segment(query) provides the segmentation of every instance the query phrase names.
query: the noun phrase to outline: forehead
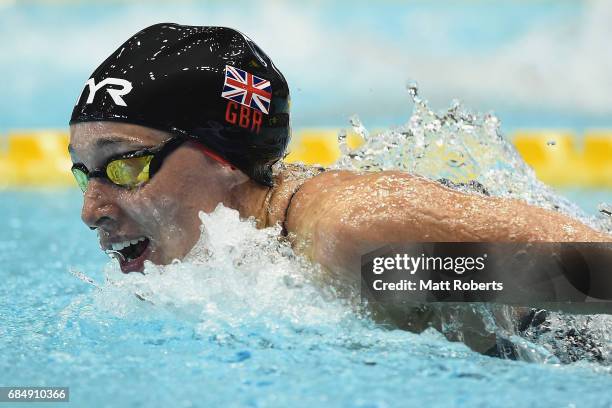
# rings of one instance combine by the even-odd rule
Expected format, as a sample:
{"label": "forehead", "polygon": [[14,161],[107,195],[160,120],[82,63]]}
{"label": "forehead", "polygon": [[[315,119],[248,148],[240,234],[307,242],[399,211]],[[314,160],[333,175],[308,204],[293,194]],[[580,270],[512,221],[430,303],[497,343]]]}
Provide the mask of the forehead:
{"label": "forehead", "polygon": [[75,124],[70,127],[70,144],[69,148],[72,156],[85,162],[93,162],[109,154],[147,147],[156,146],[171,137],[169,133],[142,126],[130,124],[109,122],[85,122]]}

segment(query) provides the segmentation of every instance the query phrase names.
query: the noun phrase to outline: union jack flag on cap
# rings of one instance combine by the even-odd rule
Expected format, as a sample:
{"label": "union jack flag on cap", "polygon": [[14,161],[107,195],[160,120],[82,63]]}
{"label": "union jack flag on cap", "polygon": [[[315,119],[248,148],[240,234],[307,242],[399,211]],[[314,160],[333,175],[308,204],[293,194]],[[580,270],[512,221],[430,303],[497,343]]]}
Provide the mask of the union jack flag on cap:
{"label": "union jack flag on cap", "polygon": [[246,71],[236,68],[232,66],[226,65],[225,72],[225,78],[223,90],[221,96],[224,98],[237,102],[241,104],[258,110],[268,115],[271,99],[271,85],[270,81],[256,76]]}

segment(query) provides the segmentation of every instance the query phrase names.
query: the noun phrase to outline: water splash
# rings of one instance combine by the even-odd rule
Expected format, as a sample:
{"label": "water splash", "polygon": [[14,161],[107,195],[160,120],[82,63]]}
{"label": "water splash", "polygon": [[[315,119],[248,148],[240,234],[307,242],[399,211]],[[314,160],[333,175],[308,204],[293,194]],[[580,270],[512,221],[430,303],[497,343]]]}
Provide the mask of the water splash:
{"label": "water splash", "polygon": [[[316,265],[295,254],[290,245],[281,237],[279,228],[257,229],[253,219],[241,220],[237,211],[219,205],[211,214],[200,213],[202,233],[200,241],[183,261],[164,266],[146,263],[144,274],[122,274],[116,260],[106,265],[104,282],[98,283],[77,270],[71,273],[97,289],[87,294],[79,296],[66,308],[58,325],[60,332],[73,332],[77,321],[80,332],[99,334],[97,327],[104,327],[114,320],[123,322],[116,331],[121,331],[132,322],[157,325],[161,320],[165,328],[161,338],[176,336],[176,329],[169,329],[178,321],[188,325],[196,338],[207,338],[219,345],[255,348],[266,347],[286,348],[290,344],[308,347],[330,347],[344,351],[358,349],[365,353],[375,353],[391,349],[425,349],[439,357],[467,356],[471,353],[462,343],[448,343],[444,337],[461,340],[466,332],[474,332],[474,327],[463,327],[460,308],[443,311],[444,306],[440,304],[440,315],[445,315],[440,333],[430,330],[419,335],[398,330],[393,334],[375,323],[359,300],[358,293],[342,289],[344,284],[331,278]],[[599,327],[598,337],[591,340],[576,340],[585,330],[576,333],[569,330],[582,324],[579,316],[569,323],[554,314],[545,326],[530,329],[520,337],[511,329],[513,316],[509,308],[502,305],[466,305],[484,321],[483,332],[496,335],[500,344],[513,350],[508,355],[530,362],[553,363],[589,360],[606,366],[610,361],[610,353],[603,347],[610,338],[605,326],[611,322],[592,318],[590,327]]]}
{"label": "water splash", "polygon": [[523,336],[535,342],[558,357],[563,364],[575,361],[586,361],[595,362],[610,366],[612,362],[612,342],[610,331],[612,324],[612,316],[606,315],[580,316],[565,315],[556,313],[549,313],[545,320],[539,326],[527,328]]}
{"label": "water splash", "polygon": [[[245,327],[255,323],[273,331],[289,326],[293,329],[309,327],[326,328],[337,332],[338,328],[367,321],[365,310],[356,319],[355,312],[358,308],[358,298],[339,297],[336,289],[339,285],[329,281],[320,268],[294,253],[289,243],[280,236],[280,227],[257,229],[254,219],[240,220],[238,212],[219,205],[211,214],[200,213],[202,234],[199,242],[182,262],[177,261],[162,267],[146,261],[144,274],[121,274],[117,261],[112,261],[105,269],[105,281],[101,284],[74,270],[76,277],[99,289],[91,294],[93,301],[83,310],[82,299],[76,302],[78,310],[67,309],[66,314],[92,317],[103,311],[119,318],[142,318],[145,314],[149,318],[168,313],[196,323],[198,333],[226,338],[240,335]],[[144,314],[144,308],[153,308]]]}
{"label": "water splash", "polygon": [[[280,348],[293,344],[339,347],[343,349],[385,350],[427,344],[426,349],[439,356],[453,356],[470,353],[461,343],[447,343],[441,334],[433,335],[431,330],[421,335],[403,332],[393,334],[375,324],[360,301],[356,292],[295,253],[289,244],[281,237],[279,228],[256,229],[254,220],[240,220],[238,212],[220,206],[210,214],[200,213],[201,239],[183,261],[160,267],[146,262],[144,274],[122,274],[115,260],[106,267],[104,283],[97,283],[78,272],[76,277],[98,288],[90,294],[77,298],[65,311],[59,326],[62,331],[68,328],[70,320],[95,321],[106,325],[109,318],[143,320],[163,319],[190,322],[196,338],[205,337],[224,344],[247,344],[252,348],[273,345]],[[582,219],[588,219],[576,206],[558,196],[539,181],[499,130],[501,122],[492,114],[481,115],[469,112],[456,100],[446,112],[435,114],[419,96],[416,83],[407,87],[416,105],[408,124],[375,135],[371,134],[356,116],[349,118],[352,129],[366,141],[358,150],[350,151],[346,143],[347,131],[339,133],[340,148],[343,155],[335,168],[369,171],[399,169],[437,180],[443,179],[446,185],[472,193],[519,198],[533,204],[560,211]],[[610,363],[610,334],[603,328],[611,322],[599,317],[577,316],[568,320],[559,314],[552,314],[546,326],[531,328],[519,336],[510,323],[514,317],[509,308],[475,304],[472,309],[483,321],[485,333],[495,334],[501,343],[513,349],[514,356],[526,361],[549,363],[567,362],[584,359],[606,365]],[[440,328],[446,337],[461,340],[466,327],[452,310]],[[584,330],[571,332],[572,328],[583,327],[588,319],[590,326],[602,329],[590,340],[573,341],[579,333],[586,339]]]}
{"label": "water splash", "polygon": [[[349,152],[345,144],[346,130],[338,134],[343,156],[333,168],[364,171],[402,170],[431,179],[468,193],[519,199],[531,204],[566,214],[604,232],[612,233],[612,209],[603,202],[598,207],[600,215],[596,217],[588,216],[575,204],[557,194],[549,187],[537,179],[535,173],[522,159],[511,143],[500,131],[501,121],[492,113],[482,114],[469,112],[459,101],[454,101],[444,113],[434,113],[420,96],[417,83],[409,83],[406,88],[414,103],[413,113],[405,125],[371,135],[355,114],[349,120],[354,132],[361,136],[364,142],[359,148]],[[612,339],[609,329],[612,325],[612,316],[573,316],[560,313],[547,313],[548,319],[545,324],[527,328],[520,336],[494,316],[491,308],[481,305],[476,308],[490,333],[495,333],[502,341],[509,343],[515,356],[527,361],[548,362],[568,362],[586,360],[609,365],[612,352]],[[442,331],[451,336],[460,329],[461,321],[451,321],[442,327]],[[501,307],[499,311],[506,323],[513,319],[509,307]]]}
{"label": "water splash", "polygon": [[337,169],[347,169],[361,171],[402,170],[437,181],[443,180],[447,185],[468,192],[519,199],[533,205],[560,212],[582,221],[600,230],[612,232],[612,228],[604,217],[587,216],[578,206],[554,192],[550,187],[538,180],[533,170],[522,159],[512,144],[500,131],[501,121],[492,113],[483,114],[470,112],[456,99],[445,112],[435,113],[419,95],[417,83],[411,83],[406,87],[414,103],[412,115],[406,124],[371,135],[355,114],[349,120],[354,132],[361,136],[364,142],[359,148],[349,152],[346,146],[346,130],[341,131],[338,138],[341,151],[346,153],[333,167]]}

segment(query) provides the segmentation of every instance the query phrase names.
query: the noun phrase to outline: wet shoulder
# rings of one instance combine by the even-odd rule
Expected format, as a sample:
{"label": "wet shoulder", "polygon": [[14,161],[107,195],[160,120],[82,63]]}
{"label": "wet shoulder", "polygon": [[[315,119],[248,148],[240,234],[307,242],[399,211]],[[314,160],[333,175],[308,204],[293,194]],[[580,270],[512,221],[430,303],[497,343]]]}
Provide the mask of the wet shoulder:
{"label": "wet shoulder", "polygon": [[314,231],[317,223],[324,219],[335,218],[344,212],[344,207],[351,203],[351,195],[362,189],[376,189],[379,181],[389,176],[381,173],[362,173],[345,170],[326,170],[302,180],[288,204],[285,218],[287,229],[298,234],[308,234]]}
{"label": "wet shoulder", "polygon": [[416,208],[434,199],[430,195],[437,190],[446,188],[438,183],[401,171],[361,172],[342,170],[328,170],[304,181],[293,197],[287,210],[286,223],[288,230],[301,234],[306,234],[326,228],[318,228],[324,223],[338,224],[349,219],[385,212],[389,203],[407,208]]}
{"label": "wet shoulder", "polygon": [[325,169],[321,167],[309,166],[297,164],[280,163],[274,167],[274,186],[272,190],[268,206],[267,220],[266,225],[271,226],[277,224],[284,226],[287,210],[296,192],[308,181],[325,172]]}
{"label": "wet shoulder", "polygon": [[328,197],[335,200],[342,199],[347,199],[355,193],[362,192],[366,195],[369,193],[376,195],[379,191],[388,190],[403,190],[408,191],[410,186],[425,184],[433,184],[433,182],[420,177],[416,177],[406,172],[398,171],[364,172],[359,172],[344,170],[328,170],[317,175],[305,181],[296,194],[296,200],[302,203],[319,202]]}

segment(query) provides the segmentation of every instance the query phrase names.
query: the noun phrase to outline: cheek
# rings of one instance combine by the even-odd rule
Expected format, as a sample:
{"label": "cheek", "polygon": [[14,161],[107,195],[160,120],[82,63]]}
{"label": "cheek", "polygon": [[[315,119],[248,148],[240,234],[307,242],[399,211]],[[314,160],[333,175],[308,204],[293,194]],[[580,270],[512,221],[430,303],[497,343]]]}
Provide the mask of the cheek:
{"label": "cheek", "polygon": [[162,240],[184,238],[199,233],[199,224],[198,213],[201,203],[193,183],[196,182],[169,167],[162,172],[158,173],[150,182],[138,190],[131,192],[126,192],[125,202],[127,203],[126,213],[129,214],[130,218],[139,224],[143,230],[152,236]]}
{"label": "cheek", "polygon": [[174,231],[181,225],[181,219],[186,211],[181,200],[175,198],[175,196],[153,190],[142,190],[133,193],[129,199],[124,200],[127,204],[126,212],[132,220],[139,224],[145,231],[158,235],[159,231]]}

